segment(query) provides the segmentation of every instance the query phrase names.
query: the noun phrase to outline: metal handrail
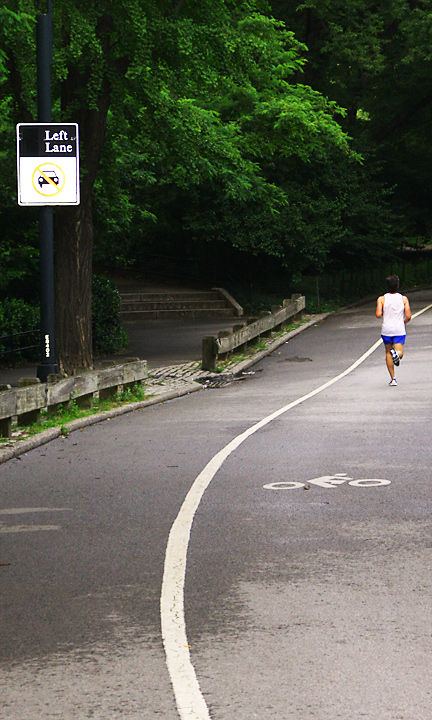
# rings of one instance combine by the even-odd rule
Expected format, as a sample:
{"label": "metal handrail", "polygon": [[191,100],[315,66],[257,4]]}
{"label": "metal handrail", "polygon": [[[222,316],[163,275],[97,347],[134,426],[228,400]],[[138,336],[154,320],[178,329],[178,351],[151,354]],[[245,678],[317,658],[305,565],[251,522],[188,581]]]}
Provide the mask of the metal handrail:
{"label": "metal handrail", "polygon": [[6,335],[0,336],[0,341],[5,339],[8,338],[12,338],[17,336],[29,334],[37,332],[41,331],[40,330],[39,328],[36,328],[28,331],[24,331],[16,333],[10,333]]}
{"label": "metal handrail", "polygon": [[14,346],[13,339],[19,337],[37,333],[41,333],[39,328],[35,328],[32,330],[24,331],[16,333],[10,333],[6,335],[0,336],[0,345],[3,341],[12,340],[11,349],[7,350],[0,350],[0,358],[9,355],[13,356],[28,350],[32,350],[40,347],[39,341],[37,344],[24,346]]}

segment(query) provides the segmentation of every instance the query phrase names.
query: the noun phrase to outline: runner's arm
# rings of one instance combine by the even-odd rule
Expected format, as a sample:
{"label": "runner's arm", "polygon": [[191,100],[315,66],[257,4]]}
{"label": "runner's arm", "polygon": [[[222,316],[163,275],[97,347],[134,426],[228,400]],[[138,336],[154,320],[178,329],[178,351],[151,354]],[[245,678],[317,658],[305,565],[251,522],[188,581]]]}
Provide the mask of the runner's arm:
{"label": "runner's arm", "polygon": [[410,307],[408,299],[406,296],[403,296],[404,306],[405,315],[404,322],[406,323],[410,321],[412,316]]}
{"label": "runner's arm", "polygon": [[382,296],[380,296],[377,301],[376,313],[376,317],[379,318],[383,317],[384,297]]}

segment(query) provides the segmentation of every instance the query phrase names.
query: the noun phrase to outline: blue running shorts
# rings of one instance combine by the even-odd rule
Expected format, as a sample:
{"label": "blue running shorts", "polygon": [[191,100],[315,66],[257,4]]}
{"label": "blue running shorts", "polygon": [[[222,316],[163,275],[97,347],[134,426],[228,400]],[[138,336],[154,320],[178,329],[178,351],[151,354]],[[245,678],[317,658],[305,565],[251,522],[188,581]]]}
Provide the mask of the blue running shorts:
{"label": "blue running shorts", "polygon": [[407,335],[391,336],[393,337],[382,335],[381,336],[384,343],[385,344],[405,344],[406,336]]}

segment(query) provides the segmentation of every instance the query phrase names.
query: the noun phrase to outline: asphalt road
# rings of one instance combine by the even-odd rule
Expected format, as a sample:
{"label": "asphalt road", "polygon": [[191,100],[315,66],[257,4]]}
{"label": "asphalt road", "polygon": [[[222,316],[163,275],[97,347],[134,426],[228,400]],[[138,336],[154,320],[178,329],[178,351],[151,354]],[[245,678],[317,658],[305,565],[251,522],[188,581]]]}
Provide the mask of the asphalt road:
{"label": "asphalt road", "polygon": [[[432,684],[431,389],[432,309],[410,322],[405,356],[397,373],[398,388],[389,388],[382,346],[367,355],[380,333],[371,304],[346,310],[301,333],[253,368],[254,373],[219,389],[210,389],[90,427],[0,466],[1,607],[2,620],[0,717],[21,720],[117,719],[276,720],[432,720]],[[410,296],[413,314],[432,303],[432,292],[421,291]]]}
{"label": "asphalt road", "polygon": [[149,369],[165,366],[200,360],[202,355],[202,338],[208,335],[217,336],[219,331],[224,330],[232,331],[233,326],[240,321],[236,317],[228,319],[209,319],[205,320],[189,319],[147,321],[139,323],[126,323],[125,327],[129,338],[129,346],[125,351],[116,355],[120,360],[123,355],[137,356],[148,361]]}

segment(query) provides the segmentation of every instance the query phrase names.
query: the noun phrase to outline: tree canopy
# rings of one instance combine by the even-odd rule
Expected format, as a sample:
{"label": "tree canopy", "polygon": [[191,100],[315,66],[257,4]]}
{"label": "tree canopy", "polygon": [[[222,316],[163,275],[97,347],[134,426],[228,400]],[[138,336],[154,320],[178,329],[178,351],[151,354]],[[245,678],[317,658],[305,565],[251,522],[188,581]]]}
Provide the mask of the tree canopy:
{"label": "tree canopy", "polygon": [[[77,208],[56,208],[56,302],[60,363],[65,370],[91,365],[91,279],[93,258],[103,265],[126,266],[153,253],[181,255],[196,260],[199,269],[212,263],[223,247],[236,248],[243,256],[275,257],[291,277],[325,268],[374,262],[408,237],[428,234],[430,100],[427,81],[430,71],[430,1],[384,0],[378,3],[332,0],[283,1],[168,0],[85,1],[53,0],[53,120],[79,122],[81,142],[81,205]],[[14,124],[36,120],[35,17],[47,8],[42,0],[6,0],[0,12],[0,154],[7,178],[0,190],[2,226],[7,228],[0,242],[0,258],[3,268],[0,292],[13,292],[22,276],[31,276],[37,259],[37,212],[16,207]]]}
{"label": "tree canopy", "polygon": [[274,0],[272,6],[276,16],[283,20],[308,47],[308,61],[304,69],[305,79],[310,85],[347,109],[342,126],[353,139],[354,146],[369,162],[374,158],[374,176],[394,190],[392,204],[398,215],[398,226],[402,240],[408,243],[417,237],[425,241],[430,235],[431,135],[432,96],[430,91],[431,63],[432,4],[430,0],[366,0],[360,4],[352,0],[309,0],[289,3],[283,0]]}

